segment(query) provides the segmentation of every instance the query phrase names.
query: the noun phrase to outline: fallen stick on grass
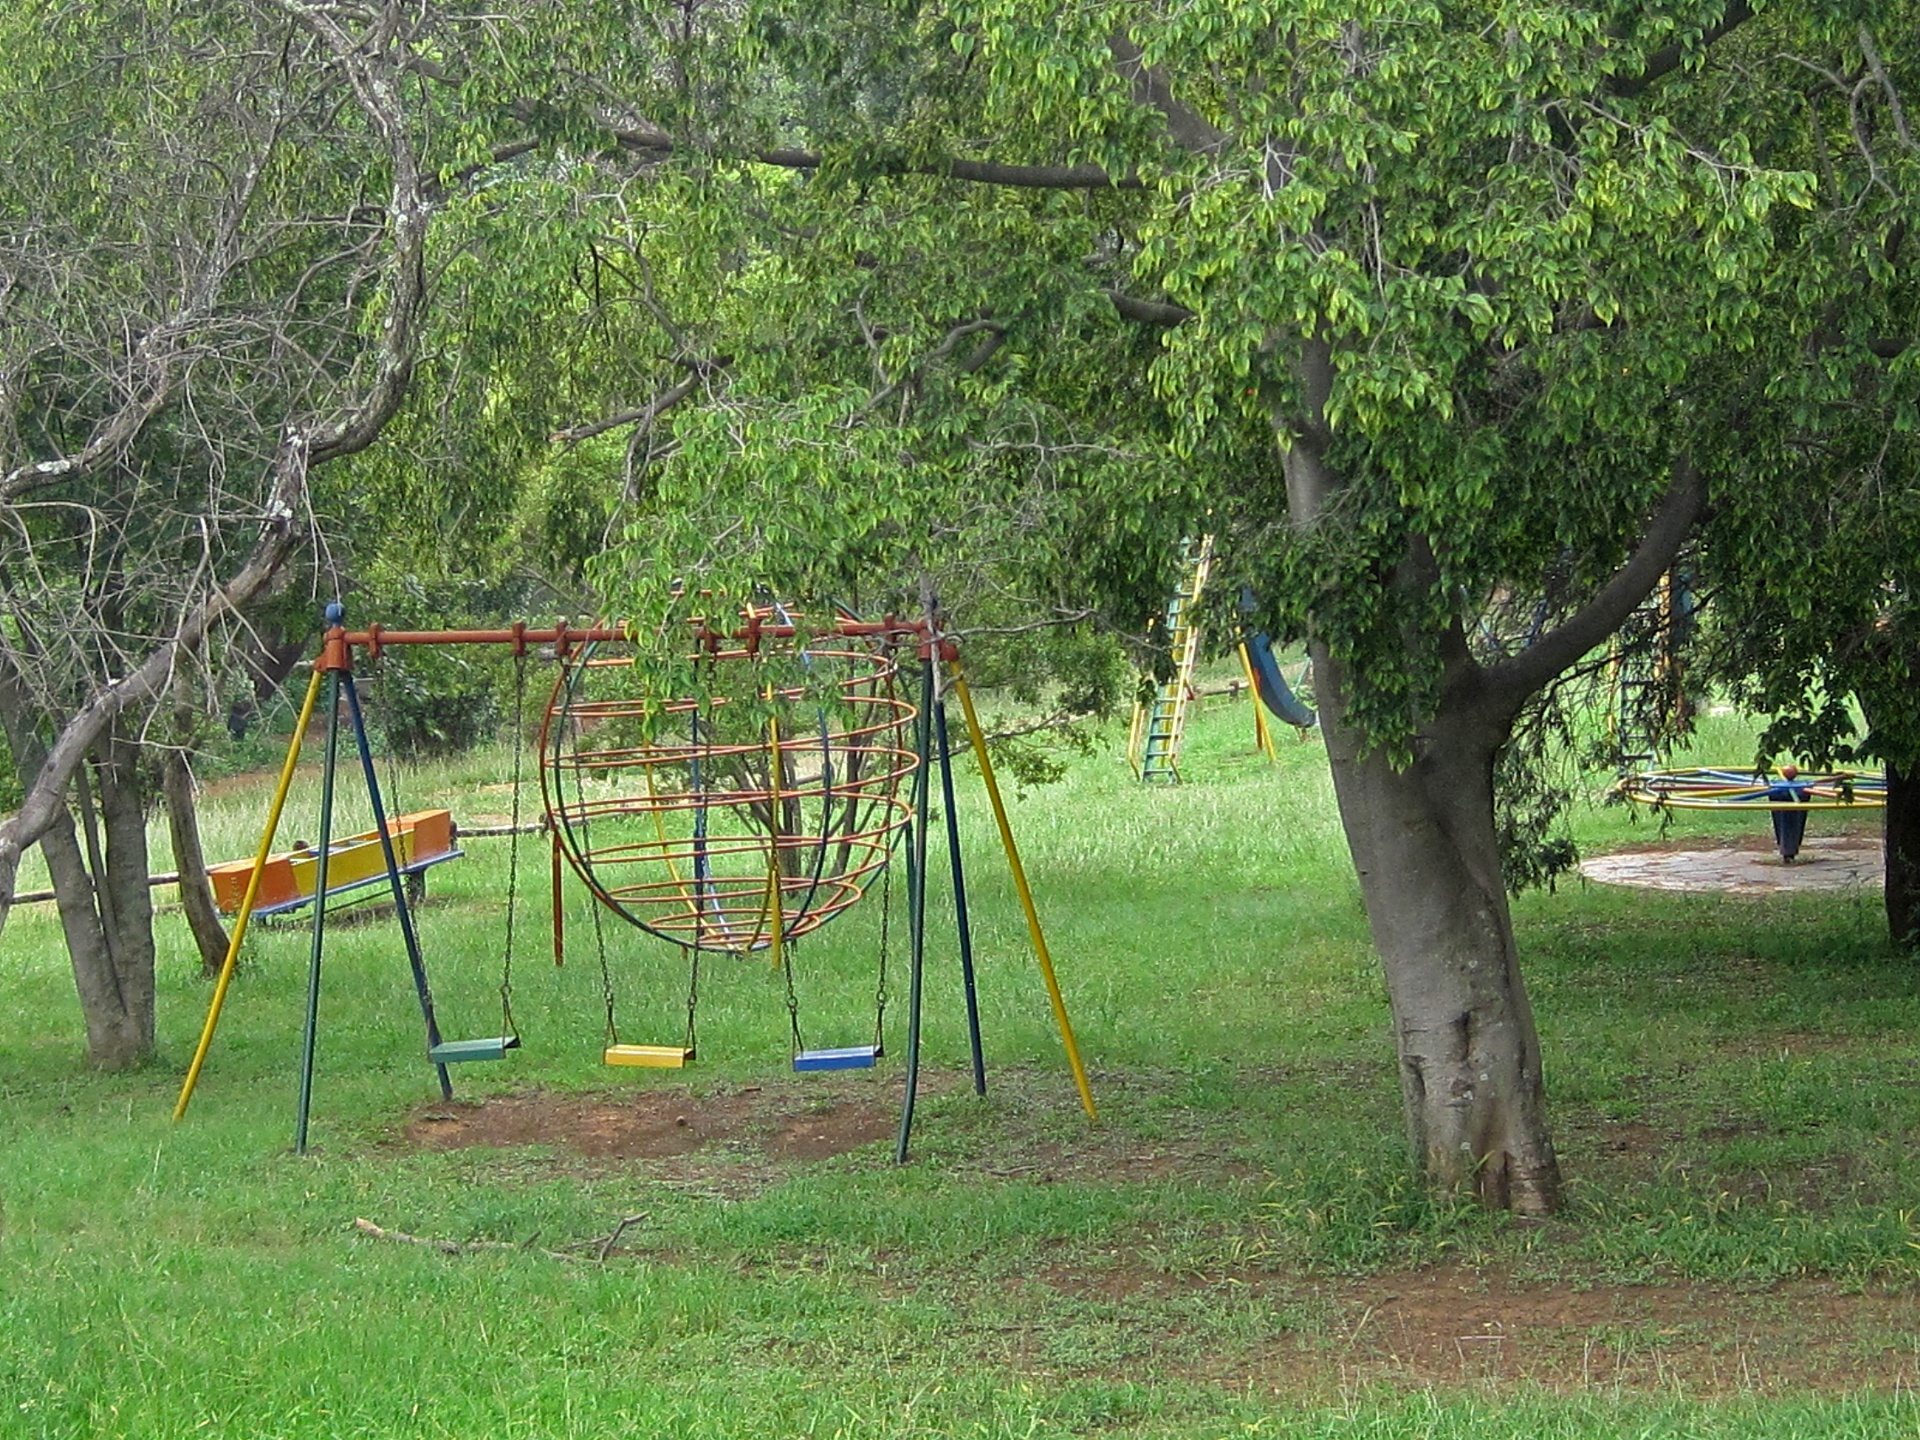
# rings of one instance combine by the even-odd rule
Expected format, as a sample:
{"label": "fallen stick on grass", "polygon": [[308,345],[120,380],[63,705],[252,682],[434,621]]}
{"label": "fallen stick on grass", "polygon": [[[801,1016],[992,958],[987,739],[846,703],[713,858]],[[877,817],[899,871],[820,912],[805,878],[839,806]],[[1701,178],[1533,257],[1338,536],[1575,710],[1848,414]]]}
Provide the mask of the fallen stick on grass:
{"label": "fallen stick on grass", "polygon": [[610,1254],[629,1228],[650,1218],[649,1212],[641,1212],[622,1219],[611,1232],[598,1243],[597,1261],[604,1264]]}
{"label": "fallen stick on grass", "polygon": [[543,1254],[558,1260],[574,1262],[580,1257],[549,1249],[533,1249],[530,1241],[522,1244],[494,1241],[455,1241],[442,1238],[417,1236],[404,1232],[383,1227],[363,1217],[356,1217],[353,1223],[355,1230],[374,1239],[426,1247],[450,1255],[459,1255],[488,1250]]}
{"label": "fallen stick on grass", "polygon": [[[363,1217],[355,1217],[354,1229],[370,1238],[431,1248],[445,1254],[458,1255],[488,1250],[543,1254],[559,1260],[574,1262],[580,1259],[579,1255],[551,1249],[535,1249],[533,1242],[538,1238],[538,1232],[520,1244],[498,1241],[456,1241],[444,1238],[416,1236],[402,1231],[389,1229]],[[604,1263],[629,1229],[650,1219],[650,1212],[640,1212],[622,1218],[608,1234],[572,1243],[567,1250],[594,1250],[596,1262]]]}

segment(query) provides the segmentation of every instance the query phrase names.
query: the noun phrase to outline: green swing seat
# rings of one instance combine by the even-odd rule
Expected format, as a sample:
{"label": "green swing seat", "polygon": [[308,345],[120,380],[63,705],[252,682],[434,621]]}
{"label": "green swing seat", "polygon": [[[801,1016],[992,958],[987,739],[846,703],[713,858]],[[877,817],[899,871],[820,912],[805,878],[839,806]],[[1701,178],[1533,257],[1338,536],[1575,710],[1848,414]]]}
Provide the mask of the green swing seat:
{"label": "green swing seat", "polygon": [[520,1047],[521,1041],[517,1035],[505,1035],[494,1037],[442,1042],[429,1048],[429,1059],[437,1065],[500,1060],[510,1051]]}

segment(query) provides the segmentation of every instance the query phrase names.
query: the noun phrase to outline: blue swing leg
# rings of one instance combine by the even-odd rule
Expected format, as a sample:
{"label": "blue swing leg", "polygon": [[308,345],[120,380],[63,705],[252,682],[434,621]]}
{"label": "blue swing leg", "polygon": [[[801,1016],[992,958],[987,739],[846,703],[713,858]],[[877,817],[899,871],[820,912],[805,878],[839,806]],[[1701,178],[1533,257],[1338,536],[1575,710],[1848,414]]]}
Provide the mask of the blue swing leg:
{"label": "blue swing leg", "polygon": [[944,699],[936,698],[934,709],[934,744],[938,750],[945,817],[947,845],[953,886],[959,956],[961,963],[975,1092],[979,1095],[986,1095],[986,1078],[972,946]]}
{"label": "blue swing leg", "polygon": [[910,946],[909,1010],[905,1086],[895,1152],[896,1164],[906,1164],[916,1105],[919,1076],[924,958],[924,935],[928,790],[932,733],[932,711],[935,697],[933,663],[930,655],[922,660],[920,713],[916,733],[917,768],[912,789],[912,815],[908,839],[908,887]]}
{"label": "blue swing leg", "polygon": [[[350,671],[342,671],[339,676],[347,701],[364,777],[394,903],[425,1028],[429,1054],[443,1044],[433,1006],[431,990],[382,801],[355,682]],[[452,1099],[452,1088],[444,1060],[434,1062],[443,1098]]]}
{"label": "blue swing leg", "polygon": [[[309,970],[299,1076],[294,1151],[303,1156],[308,1152],[309,1125],[317,1041],[318,1008],[323,955],[328,871],[332,840],[332,820],[337,772],[340,672],[336,670],[328,676],[328,718],[322,777],[319,843],[316,861],[316,886],[311,925]],[[328,623],[337,623],[339,617],[331,606],[327,615]]]}

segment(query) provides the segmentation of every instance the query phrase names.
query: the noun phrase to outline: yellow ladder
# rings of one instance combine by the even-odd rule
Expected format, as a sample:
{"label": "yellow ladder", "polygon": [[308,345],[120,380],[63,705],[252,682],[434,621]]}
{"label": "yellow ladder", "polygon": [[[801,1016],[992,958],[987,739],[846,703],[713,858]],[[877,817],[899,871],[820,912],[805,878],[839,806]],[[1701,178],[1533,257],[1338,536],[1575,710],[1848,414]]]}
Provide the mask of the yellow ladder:
{"label": "yellow ladder", "polygon": [[1206,535],[1183,544],[1181,581],[1169,600],[1163,622],[1175,663],[1174,675],[1158,688],[1151,703],[1136,703],[1129,749],[1138,777],[1145,783],[1171,784],[1179,781],[1178,762],[1201,639],[1196,607],[1209,577],[1213,556],[1213,536]]}

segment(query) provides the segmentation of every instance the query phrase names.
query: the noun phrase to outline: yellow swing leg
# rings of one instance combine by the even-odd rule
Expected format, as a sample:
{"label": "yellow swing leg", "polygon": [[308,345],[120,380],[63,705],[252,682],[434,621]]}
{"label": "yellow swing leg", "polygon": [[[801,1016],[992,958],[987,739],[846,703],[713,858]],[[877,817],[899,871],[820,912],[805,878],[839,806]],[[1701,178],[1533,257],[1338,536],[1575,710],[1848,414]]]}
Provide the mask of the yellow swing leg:
{"label": "yellow swing leg", "polygon": [[[198,1045],[183,1084],[172,1118],[177,1122],[185,1116],[208,1052],[221,1014],[278,825],[321,686],[322,672],[316,665],[295,726],[254,863],[233,927]],[[314,903],[323,903],[323,896]]]}
{"label": "yellow swing leg", "polygon": [[1021,900],[1034,949],[1083,1108],[1089,1119],[1098,1119],[1096,1107],[1047,946],[1031,891],[1015,844],[1007,813],[988,754],[985,739],[967,684],[956,659],[947,668],[963,710],[970,737],[994,813],[1017,892]]}

